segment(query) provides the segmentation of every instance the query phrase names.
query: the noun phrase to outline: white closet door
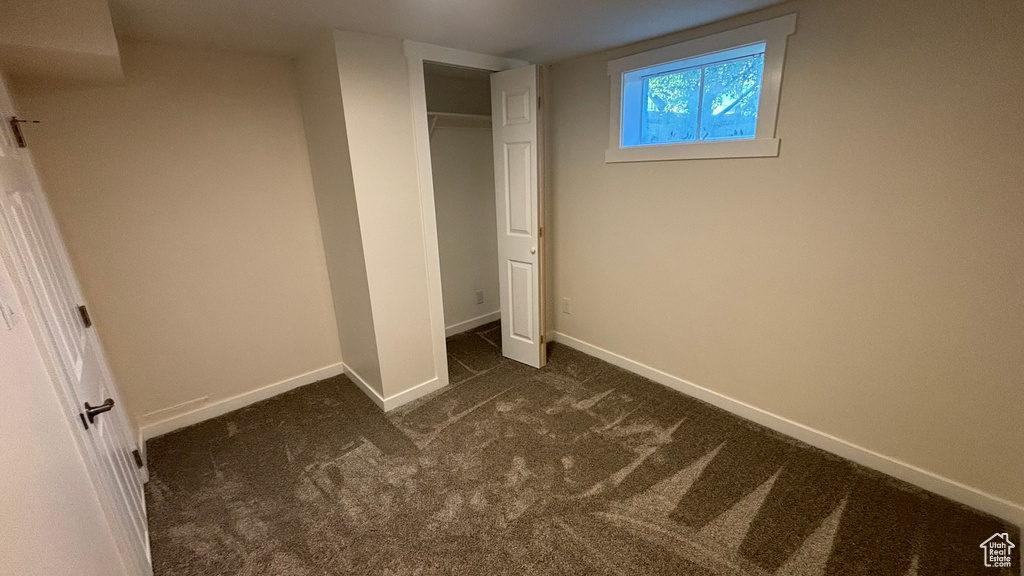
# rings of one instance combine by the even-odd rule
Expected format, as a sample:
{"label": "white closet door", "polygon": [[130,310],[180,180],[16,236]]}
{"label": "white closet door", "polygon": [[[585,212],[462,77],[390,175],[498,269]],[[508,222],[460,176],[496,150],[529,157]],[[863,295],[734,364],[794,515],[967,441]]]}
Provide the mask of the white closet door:
{"label": "white closet door", "polygon": [[537,368],[542,367],[547,359],[541,335],[541,315],[542,311],[539,179],[538,124],[538,69],[533,65],[491,74],[492,113],[502,332],[502,350],[506,357]]}

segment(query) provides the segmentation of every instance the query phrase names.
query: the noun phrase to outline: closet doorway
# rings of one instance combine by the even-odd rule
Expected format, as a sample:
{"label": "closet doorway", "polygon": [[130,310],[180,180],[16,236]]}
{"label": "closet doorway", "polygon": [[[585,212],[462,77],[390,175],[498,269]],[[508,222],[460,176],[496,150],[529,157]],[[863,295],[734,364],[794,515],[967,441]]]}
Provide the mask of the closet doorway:
{"label": "closet doorway", "polygon": [[[500,334],[501,355],[539,369],[546,363],[544,315],[544,256],[541,148],[541,129],[538,67],[521,61],[408,41],[403,48],[408,61],[428,278],[428,293],[436,365],[448,366],[447,337],[491,322],[500,309],[500,321],[491,328]],[[438,375],[444,381],[447,370]]]}
{"label": "closet doorway", "polygon": [[490,71],[426,62],[424,66],[424,89],[426,100],[435,211],[445,330],[448,337],[500,320],[498,249],[492,133]]}

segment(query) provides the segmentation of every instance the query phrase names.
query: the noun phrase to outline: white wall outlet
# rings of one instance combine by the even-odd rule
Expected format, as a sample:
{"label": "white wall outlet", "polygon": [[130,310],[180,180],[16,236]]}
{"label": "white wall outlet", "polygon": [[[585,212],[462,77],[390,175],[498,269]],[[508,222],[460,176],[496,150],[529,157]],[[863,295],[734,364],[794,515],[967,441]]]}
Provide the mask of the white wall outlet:
{"label": "white wall outlet", "polygon": [[565,314],[572,314],[571,299],[567,298],[561,298],[561,312]]}
{"label": "white wall outlet", "polygon": [[476,300],[476,304],[483,304],[484,302],[484,291],[482,290],[477,290],[475,293]]}

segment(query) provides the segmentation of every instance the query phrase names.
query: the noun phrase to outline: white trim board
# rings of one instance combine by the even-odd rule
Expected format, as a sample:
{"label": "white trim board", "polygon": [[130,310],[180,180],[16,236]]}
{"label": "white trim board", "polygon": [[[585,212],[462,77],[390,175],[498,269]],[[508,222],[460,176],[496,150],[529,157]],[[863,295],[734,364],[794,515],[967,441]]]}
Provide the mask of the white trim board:
{"label": "white trim board", "polygon": [[500,319],[500,309],[491,313],[482,315],[450,326],[445,326],[445,331],[446,337],[448,337],[467,331]]}
{"label": "white trim board", "polygon": [[557,331],[548,331],[548,340],[565,345],[698,399],[746,419],[861,465],[884,473],[937,494],[1024,527],[1024,507],[896,459],[878,453],[700,386],[657,369]]}
{"label": "white trim board", "polygon": [[138,420],[139,429],[141,430],[154,425],[200,409],[209,403],[209,396],[202,396],[168,407],[164,408],[142,415]]}
{"label": "white trim board", "polygon": [[[413,401],[443,387],[447,383],[436,377],[397,394],[384,398],[353,370],[343,363],[339,362],[247,392],[209,403],[206,396],[171,407],[152,412],[141,417],[138,435],[141,452],[145,455],[145,442],[150,439],[211,419],[312,383],[342,374],[348,377],[382,409],[386,412]],[[179,413],[161,419],[161,415]]]}
{"label": "white trim board", "polygon": [[[244,393],[210,403],[204,398],[189,401],[170,408],[156,411],[140,417],[139,435],[144,445],[146,440],[157,437],[182,428],[214,418],[305,385],[344,373],[344,364],[339,362]],[[161,419],[154,419],[154,415],[158,417],[177,409],[186,411]],[[188,409],[198,403],[198,407]]]}
{"label": "white trim board", "polygon": [[360,388],[378,407],[387,412],[424,396],[445,386],[447,383],[436,377],[426,381],[400,393],[385,398],[372,387],[356,372],[346,365],[344,369],[344,374]]}
{"label": "white trim board", "polygon": [[474,68],[493,71],[497,71],[527,66],[530,63],[520,60],[495,56],[408,40],[404,40],[403,45],[403,51],[406,57],[412,60],[419,60],[421,67],[423,61],[433,62],[469,68]]}

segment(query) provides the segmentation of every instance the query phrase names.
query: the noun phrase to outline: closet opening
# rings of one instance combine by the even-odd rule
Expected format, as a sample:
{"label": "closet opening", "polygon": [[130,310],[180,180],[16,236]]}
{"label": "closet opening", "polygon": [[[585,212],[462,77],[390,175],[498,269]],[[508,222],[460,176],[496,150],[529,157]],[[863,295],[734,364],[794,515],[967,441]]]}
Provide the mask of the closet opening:
{"label": "closet opening", "polygon": [[445,332],[446,339],[475,330],[501,350],[499,270],[491,107],[490,71],[426,62],[424,66],[424,84],[426,101]]}
{"label": "closet opening", "polygon": [[405,45],[408,58],[422,205],[430,307],[436,365],[448,365],[449,382],[460,363],[453,360],[453,351],[484,338],[492,347],[485,351],[540,369],[546,362],[544,316],[544,266],[542,152],[539,67],[524,62],[410,42]]}

